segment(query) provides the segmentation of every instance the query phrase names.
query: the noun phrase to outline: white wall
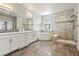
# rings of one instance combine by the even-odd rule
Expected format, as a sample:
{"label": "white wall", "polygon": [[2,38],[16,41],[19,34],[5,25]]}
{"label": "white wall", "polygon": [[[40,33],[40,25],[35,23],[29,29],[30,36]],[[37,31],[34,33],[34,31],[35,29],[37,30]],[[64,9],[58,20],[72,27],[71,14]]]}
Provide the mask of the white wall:
{"label": "white wall", "polygon": [[[53,26],[52,22],[53,24],[53,19],[52,15],[43,15],[45,16],[41,16],[41,30],[44,31],[52,31],[52,24]],[[50,29],[47,29],[45,28],[45,24],[49,24],[50,25]]]}
{"label": "white wall", "polygon": [[33,30],[38,31],[42,30],[41,29],[41,25],[40,27],[41,23],[41,16],[35,13],[33,13]]}
{"label": "white wall", "polygon": [[[27,22],[25,20],[30,17],[26,15],[28,14],[26,12],[28,11],[21,6],[20,5],[16,5],[16,9],[15,12],[16,10],[17,20],[17,27],[18,29],[22,29],[22,24],[24,21]],[[33,23],[33,30],[35,31],[39,31],[40,29],[41,17],[41,16],[34,12],[32,13]]]}
{"label": "white wall", "polygon": [[26,17],[27,13],[26,12],[27,10],[22,7],[23,6],[17,5],[16,4],[15,12],[17,16]]}
{"label": "white wall", "polygon": [[20,5],[16,5],[15,12],[17,16],[17,29],[21,29],[22,31],[23,27],[23,23],[26,22],[27,24],[27,15],[26,11],[28,11],[21,6]]}
{"label": "white wall", "polygon": [[51,24],[53,33],[56,29],[56,23],[55,22],[56,18],[55,20],[55,15],[52,15],[52,26]]}

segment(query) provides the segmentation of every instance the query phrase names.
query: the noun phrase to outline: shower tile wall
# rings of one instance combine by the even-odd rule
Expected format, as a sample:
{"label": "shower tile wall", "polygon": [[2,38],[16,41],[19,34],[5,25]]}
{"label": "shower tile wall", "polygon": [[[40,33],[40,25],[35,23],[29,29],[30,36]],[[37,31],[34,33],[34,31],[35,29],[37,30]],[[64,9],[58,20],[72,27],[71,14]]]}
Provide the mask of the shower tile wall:
{"label": "shower tile wall", "polygon": [[56,22],[55,20],[56,26],[56,33],[57,31],[60,35],[62,39],[62,34],[63,35],[65,36],[63,38],[66,39],[70,40],[74,40],[74,28],[75,30],[74,25],[74,21],[72,20],[74,20],[72,16],[74,15],[74,9],[68,9],[70,10],[66,10],[55,14],[56,19],[55,17]]}

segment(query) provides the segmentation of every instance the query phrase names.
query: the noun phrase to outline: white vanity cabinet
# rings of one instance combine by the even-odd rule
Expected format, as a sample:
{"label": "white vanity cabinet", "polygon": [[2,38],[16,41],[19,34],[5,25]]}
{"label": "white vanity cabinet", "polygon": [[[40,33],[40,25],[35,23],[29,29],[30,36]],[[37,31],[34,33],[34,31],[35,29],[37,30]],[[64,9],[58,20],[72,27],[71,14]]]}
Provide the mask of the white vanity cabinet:
{"label": "white vanity cabinet", "polygon": [[1,32],[0,37],[0,55],[5,55],[9,53],[18,49],[20,49],[24,47],[29,45],[31,43],[37,40],[36,33],[37,32],[32,32],[28,31],[30,32],[26,31],[28,32],[22,32],[8,33],[4,33],[2,34]]}
{"label": "white vanity cabinet", "polygon": [[33,41],[37,41],[37,32],[33,32]]}
{"label": "white vanity cabinet", "polygon": [[20,48],[27,46],[31,43],[37,40],[36,32],[24,32],[26,33],[22,33],[20,36]]}
{"label": "white vanity cabinet", "polygon": [[29,32],[23,34],[25,43],[27,46],[29,43],[28,39],[29,41],[28,36]]}
{"label": "white vanity cabinet", "polygon": [[36,33],[37,32],[27,32],[29,33],[24,33],[24,37],[27,45],[37,40]]}
{"label": "white vanity cabinet", "polygon": [[14,34],[10,35],[10,39],[9,37],[10,41],[11,51],[13,51],[19,48],[20,43],[19,38],[19,34]]}
{"label": "white vanity cabinet", "polygon": [[[31,32],[26,32],[28,33],[24,33],[24,38],[26,42],[27,45],[31,43],[30,41],[33,40],[32,36],[33,38],[33,33]],[[32,39],[31,40],[31,38],[32,38]]]}
{"label": "white vanity cabinet", "polygon": [[10,52],[10,43],[9,45],[10,41],[9,39],[8,36],[0,36],[0,55],[4,55]]}
{"label": "white vanity cabinet", "polygon": [[19,34],[7,34],[9,35],[4,35],[0,36],[0,55],[5,55],[19,48],[19,43],[20,45],[19,38]]}
{"label": "white vanity cabinet", "polygon": [[28,33],[27,40],[28,38],[28,44],[33,42],[37,40],[36,32],[32,32]]}
{"label": "white vanity cabinet", "polygon": [[[24,47],[25,47],[27,42],[25,38],[24,33],[22,33],[19,35],[20,43],[20,48],[19,46],[20,49]],[[26,34],[26,36],[27,36],[27,35]]]}

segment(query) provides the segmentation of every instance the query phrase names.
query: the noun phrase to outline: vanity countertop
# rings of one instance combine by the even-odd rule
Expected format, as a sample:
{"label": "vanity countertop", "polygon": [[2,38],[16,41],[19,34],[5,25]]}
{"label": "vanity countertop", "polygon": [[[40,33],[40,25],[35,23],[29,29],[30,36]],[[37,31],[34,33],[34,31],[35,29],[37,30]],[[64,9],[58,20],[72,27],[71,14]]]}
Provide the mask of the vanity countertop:
{"label": "vanity countertop", "polygon": [[21,32],[17,31],[19,32],[12,32],[0,33],[0,36],[5,35],[16,34],[22,33],[31,32],[35,32],[33,31],[19,31]]}

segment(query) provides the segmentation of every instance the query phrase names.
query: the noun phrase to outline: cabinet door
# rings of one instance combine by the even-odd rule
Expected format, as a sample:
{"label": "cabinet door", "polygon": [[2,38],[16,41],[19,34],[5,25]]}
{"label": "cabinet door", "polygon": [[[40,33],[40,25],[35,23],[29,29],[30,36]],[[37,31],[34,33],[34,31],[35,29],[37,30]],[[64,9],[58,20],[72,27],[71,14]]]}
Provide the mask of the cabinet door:
{"label": "cabinet door", "polygon": [[33,34],[30,32],[28,32],[27,35],[23,35],[26,37],[26,43],[29,44],[31,43],[33,38]]}
{"label": "cabinet door", "polygon": [[11,35],[11,39],[10,37],[11,43],[11,50],[15,50],[19,48],[19,43],[20,45],[19,38],[19,37],[16,33],[15,35]]}
{"label": "cabinet door", "polygon": [[27,46],[26,45],[26,40],[23,32],[22,35],[21,33],[19,39],[20,37],[20,48]]}
{"label": "cabinet door", "polygon": [[29,34],[28,32],[27,38],[28,44],[29,44],[37,40],[36,33],[34,32],[30,32]]}
{"label": "cabinet door", "polygon": [[33,32],[33,41],[36,41],[37,39],[37,32]]}
{"label": "cabinet door", "polygon": [[23,40],[22,40],[25,45],[26,46],[32,42],[33,37],[33,33],[29,32],[25,32],[23,35],[24,39],[23,37]]}
{"label": "cabinet door", "polygon": [[0,55],[5,55],[10,52],[10,48],[9,39],[7,38],[3,39],[0,39]]}
{"label": "cabinet door", "polygon": [[28,44],[28,32],[26,33],[24,33],[24,42],[27,46]]}

